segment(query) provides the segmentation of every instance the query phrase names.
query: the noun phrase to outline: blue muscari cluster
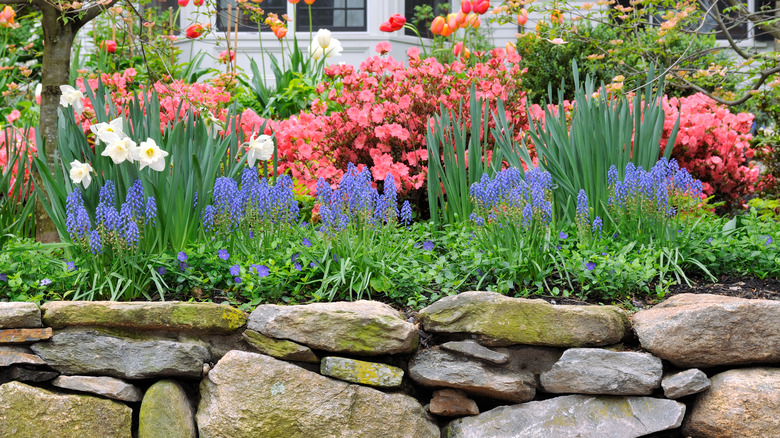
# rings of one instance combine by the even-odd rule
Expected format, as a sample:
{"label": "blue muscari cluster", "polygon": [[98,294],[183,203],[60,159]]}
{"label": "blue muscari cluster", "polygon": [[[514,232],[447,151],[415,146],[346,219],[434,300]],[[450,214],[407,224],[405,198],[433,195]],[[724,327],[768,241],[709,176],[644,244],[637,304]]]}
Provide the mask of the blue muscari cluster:
{"label": "blue muscari cluster", "polygon": [[623,181],[619,179],[618,171],[615,166],[611,166],[608,172],[608,180],[609,192],[608,205],[613,208],[621,209],[634,208],[646,208],[653,211],[660,212],[670,218],[678,214],[674,206],[670,205],[670,201],[673,196],[688,197],[693,200],[699,200],[704,190],[701,181],[693,178],[686,169],[680,168],[676,160],[669,160],[663,157],[648,172],[641,167],[635,167],[633,163],[628,163],[625,169]]}
{"label": "blue muscari cluster", "polygon": [[271,186],[265,178],[258,178],[257,168],[245,168],[241,176],[241,185],[231,178],[225,177],[217,178],[214,184],[213,197],[213,204],[209,204],[204,208],[202,220],[205,230],[209,232],[216,230],[223,233],[231,233],[244,224],[254,227],[261,224],[288,225],[297,222],[299,215],[299,208],[298,203],[294,198],[292,179],[287,175],[282,175],[278,177],[275,185]]}
{"label": "blue muscari cluster", "polygon": [[335,232],[344,230],[351,224],[362,224],[368,226],[379,226],[396,222],[400,219],[403,224],[408,225],[411,221],[411,207],[406,200],[399,212],[397,197],[397,190],[393,176],[389,174],[385,177],[382,194],[372,187],[373,180],[368,168],[358,171],[354,164],[350,163],[337,188],[333,189],[324,179],[320,178],[317,184],[317,200],[321,204],[320,213],[323,231],[330,235]]}
{"label": "blue muscari cluster", "polygon": [[149,197],[144,200],[142,184],[140,180],[136,180],[127,192],[126,200],[117,211],[116,204],[116,190],[113,181],[109,180],[101,188],[99,194],[99,202],[95,212],[95,225],[93,229],[89,213],[84,205],[81,190],[77,188],[69,194],[66,200],[66,224],[68,232],[72,240],[88,247],[93,254],[103,253],[104,245],[109,245],[117,250],[132,248],[137,246],[141,237],[141,228],[146,225],[155,226],[157,213],[156,202],[153,197]]}
{"label": "blue muscari cluster", "polygon": [[503,215],[519,216],[521,225],[525,227],[531,226],[537,220],[548,226],[552,219],[552,207],[551,198],[552,179],[550,173],[534,168],[526,172],[525,179],[517,168],[509,168],[499,172],[494,179],[483,173],[481,180],[470,187],[470,195],[478,211],[470,215],[470,219],[480,227],[487,222],[495,222]]}

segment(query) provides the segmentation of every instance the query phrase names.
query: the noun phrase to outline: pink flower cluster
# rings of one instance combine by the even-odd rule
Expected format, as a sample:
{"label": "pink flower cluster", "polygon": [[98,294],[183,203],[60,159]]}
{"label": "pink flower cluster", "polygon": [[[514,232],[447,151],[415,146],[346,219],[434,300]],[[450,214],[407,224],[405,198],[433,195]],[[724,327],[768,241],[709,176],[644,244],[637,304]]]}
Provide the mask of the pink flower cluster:
{"label": "pink flower cluster", "polygon": [[674,124],[680,114],[680,126],[672,156],[693,175],[703,182],[704,190],[707,195],[719,194],[730,200],[735,200],[747,194],[760,189],[762,184],[769,184],[773,181],[760,181],[759,169],[747,161],[757,152],[748,145],[752,137],[750,131],[754,116],[749,113],[732,113],[726,106],[720,105],[703,94],[698,93],[688,97],[678,98],[665,98],[663,103],[666,117],[661,144],[662,152],[665,147]]}
{"label": "pink flower cluster", "polygon": [[494,110],[497,98],[503,100],[518,139],[527,127],[526,102],[520,83],[524,72],[516,64],[508,62],[504,50],[495,49],[487,61],[469,66],[460,62],[441,64],[433,58],[420,59],[418,51],[410,51],[409,67],[391,57],[374,56],[363,62],[358,70],[349,65],[333,65],[325,71],[330,81],[320,85],[319,92],[328,98],[314,102],[311,113],[303,112],[296,117],[276,123],[274,127],[279,153],[281,170],[289,170],[294,177],[313,191],[319,177],[334,182],[341,177],[349,162],[369,167],[375,179],[382,180],[388,172],[392,174],[401,192],[420,189],[425,185],[428,159],[425,136],[430,117],[440,111],[440,105],[455,109],[463,100],[466,123],[470,123],[468,106],[470,89],[474,83],[479,97],[487,99]]}
{"label": "pink flower cluster", "polygon": [[[15,154],[22,150],[26,143],[28,146],[26,151],[28,164],[24,166],[25,173],[23,179],[26,184],[30,178],[30,171],[34,157],[37,152],[35,141],[35,129],[31,129],[24,131],[14,127],[9,127],[0,131],[0,174],[5,174],[10,166],[9,162]],[[11,197],[15,189],[19,171],[19,167],[20,161],[15,161],[11,172],[8,196]],[[7,138],[13,139],[14,143],[10,146],[5,144]],[[17,192],[23,190],[20,186]],[[28,138],[24,138],[26,132]],[[17,198],[20,193],[16,193]],[[32,185],[29,190],[32,191]]]}

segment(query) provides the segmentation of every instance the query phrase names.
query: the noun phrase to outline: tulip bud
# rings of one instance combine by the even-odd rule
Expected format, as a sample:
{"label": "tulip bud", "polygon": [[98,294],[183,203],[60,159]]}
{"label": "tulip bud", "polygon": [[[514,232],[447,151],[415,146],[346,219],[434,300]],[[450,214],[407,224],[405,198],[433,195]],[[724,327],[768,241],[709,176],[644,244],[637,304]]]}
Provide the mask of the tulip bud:
{"label": "tulip bud", "polygon": [[518,25],[523,26],[527,23],[528,19],[528,11],[524,8],[520,10],[520,14],[517,17],[517,21]]}
{"label": "tulip bud", "polygon": [[440,16],[438,16],[432,21],[431,26],[431,33],[435,35],[442,35],[442,32],[445,25],[445,21],[444,17]]}
{"label": "tulip bud", "polygon": [[469,0],[462,0],[461,5],[461,12],[465,14],[471,13],[472,9],[472,2]]}

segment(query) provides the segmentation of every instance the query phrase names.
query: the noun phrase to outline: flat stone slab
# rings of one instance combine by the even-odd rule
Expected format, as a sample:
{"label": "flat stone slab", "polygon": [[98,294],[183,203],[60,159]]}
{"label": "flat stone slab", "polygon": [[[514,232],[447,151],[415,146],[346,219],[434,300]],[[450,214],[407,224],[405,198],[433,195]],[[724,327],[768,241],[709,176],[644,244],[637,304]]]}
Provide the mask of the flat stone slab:
{"label": "flat stone slab", "polygon": [[0,302],[0,329],[13,328],[34,328],[41,327],[42,325],[40,308],[34,303],[28,302]]}
{"label": "flat stone slab", "polygon": [[53,386],[76,391],[87,392],[107,397],[112,399],[131,402],[138,402],[143,398],[143,394],[139,388],[122,380],[111,377],[103,376],[59,376],[51,382]]}
{"label": "flat stone slab", "polygon": [[244,330],[243,335],[244,339],[253,347],[261,353],[283,360],[304,362],[311,363],[318,363],[319,359],[312,351],[309,347],[290,341],[273,339],[253,330]]}
{"label": "flat stone slab", "polygon": [[505,364],[509,362],[510,356],[507,354],[497,352],[481,345],[475,341],[467,340],[465,341],[455,341],[447,342],[441,345],[441,348],[468,356],[474,358],[497,364]]}
{"label": "flat stone slab", "polygon": [[404,371],[400,368],[384,364],[337,357],[326,357],[322,359],[320,370],[321,374],[327,376],[354,383],[383,388],[397,388],[401,386]]}
{"label": "flat stone slab", "polygon": [[728,365],[771,363],[780,363],[780,301],[746,299],[707,294],[680,294],[672,297],[657,306],[637,313],[632,317],[633,325],[642,347],[656,356],[669,361],[679,368],[703,368]]}
{"label": "flat stone slab", "polygon": [[683,433],[692,438],[761,437],[777,437],[780,430],[780,368],[743,368],[722,372],[711,377],[711,387],[697,396],[683,426]]}
{"label": "flat stone slab", "polygon": [[201,397],[196,419],[200,438],[246,438],[269,437],[301,438],[322,437],[440,438],[440,430],[417,401],[413,398],[401,393],[385,393],[375,389],[328,378],[283,361],[264,355],[241,351],[229,351],[201,382],[200,391]]}
{"label": "flat stone slab", "polygon": [[535,397],[536,385],[536,380],[533,373],[513,371],[504,367],[469,358],[450,351],[444,350],[439,347],[434,347],[429,349],[419,351],[414,355],[409,364],[409,375],[412,380],[422,385],[432,387],[445,387],[463,390],[472,395],[494,398],[514,402],[522,402],[531,400]]}
{"label": "flat stone slab", "polygon": [[479,410],[475,401],[469,398],[464,391],[453,389],[443,389],[434,391],[433,396],[429,405],[429,412],[436,415],[454,417],[479,415]]}
{"label": "flat stone slab", "polygon": [[545,392],[556,393],[570,393],[604,395],[650,395],[661,383],[663,372],[662,361],[648,353],[618,352],[595,348],[573,348],[565,351],[559,360],[550,370],[541,374],[540,382]]}
{"label": "flat stone slab", "polygon": [[159,302],[68,301],[53,301],[42,305],[44,323],[48,326],[59,328],[80,326],[123,328],[141,330],[161,330],[187,332],[192,331],[208,332],[212,334],[229,334],[246,325],[246,317],[243,311],[229,306],[212,303]]}
{"label": "flat stone slab", "polygon": [[207,348],[200,344],[192,342],[180,342],[153,338],[148,340],[118,337],[90,330],[72,329],[56,333],[49,341],[35,344],[30,348],[53,368],[64,374],[81,375],[104,375],[126,379],[138,379],[168,377],[180,377],[201,378],[204,363],[210,361],[211,357]]}
{"label": "flat stone slab", "polygon": [[687,370],[670,374],[664,377],[661,384],[666,398],[672,399],[676,399],[701,392],[706,390],[710,387],[711,383],[706,374],[700,370],[694,368]]}
{"label": "flat stone slab", "polygon": [[0,412],[2,416],[0,423],[0,437],[27,438],[54,437],[61,438],[131,438],[132,409],[125,404],[117,401],[84,395],[61,394],[17,382],[10,382],[0,386]]}
{"label": "flat stone slab", "polygon": [[55,371],[49,371],[30,369],[17,365],[10,368],[8,375],[9,379],[12,380],[30,382],[44,382],[49,381],[59,376],[59,373]]}
{"label": "flat stone slab", "polygon": [[463,418],[452,421],[443,429],[442,438],[512,438],[523,437],[546,438],[577,437],[610,438],[633,438],[679,427],[685,414],[685,405],[676,401],[646,397],[626,396],[599,396],[569,395],[546,400],[499,407],[476,416]]}
{"label": "flat stone slab", "polygon": [[47,365],[46,361],[35,355],[32,350],[26,347],[16,346],[0,346],[0,367],[4,367],[14,365]]}
{"label": "flat stone slab", "polygon": [[181,384],[172,380],[161,380],[152,385],[146,392],[142,402],[139,417],[139,425],[138,438],[197,438],[197,431],[194,417],[195,413],[193,406]]}
{"label": "flat stone slab", "polygon": [[509,297],[493,292],[467,292],[443,298],[420,311],[418,317],[425,331],[435,333],[469,333],[482,335],[481,345],[504,346],[521,344],[558,347],[573,347],[602,346],[618,343],[626,334],[630,327],[628,317],[625,312],[615,306],[555,306],[544,301]]}
{"label": "flat stone slab", "polygon": [[319,303],[293,306],[263,305],[257,307],[249,317],[248,328],[271,338],[284,339],[307,345],[311,348],[330,352],[363,355],[409,354],[415,351],[419,341],[419,335],[416,326],[404,320],[399,312],[382,303],[362,300],[353,302]]}
{"label": "flat stone slab", "polygon": [[19,329],[8,329],[0,330],[0,344],[21,343],[26,343],[35,342],[51,338],[52,334],[52,330],[49,326],[45,328]]}

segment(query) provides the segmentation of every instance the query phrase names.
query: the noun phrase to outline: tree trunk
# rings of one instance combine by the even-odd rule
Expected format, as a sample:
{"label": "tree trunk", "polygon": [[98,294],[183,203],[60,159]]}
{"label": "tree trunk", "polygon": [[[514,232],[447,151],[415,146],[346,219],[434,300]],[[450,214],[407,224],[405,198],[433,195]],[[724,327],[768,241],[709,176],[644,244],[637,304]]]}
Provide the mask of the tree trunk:
{"label": "tree trunk", "polygon": [[[39,129],[44,142],[45,153],[38,156],[45,159],[47,166],[52,174],[60,172],[61,162],[57,138],[59,101],[61,93],[59,86],[63,84],[69,84],[70,64],[71,53],[75,37],[79,28],[76,21],[72,20],[62,23],[62,14],[51,6],[47,5],[41,8],[42,16],[42,25],[44,36],[44,50],[42,66],[42,84]],[[44,210],[41,202],[50,202],[49,199],[39,199],[39,203],[36,207],[36,240],[44,242],[58,241],[58,235],[55,226]],[[36,173],[36,184],[43,188],[41,178]],[[39,144],[39,151],[44,150]]]}

